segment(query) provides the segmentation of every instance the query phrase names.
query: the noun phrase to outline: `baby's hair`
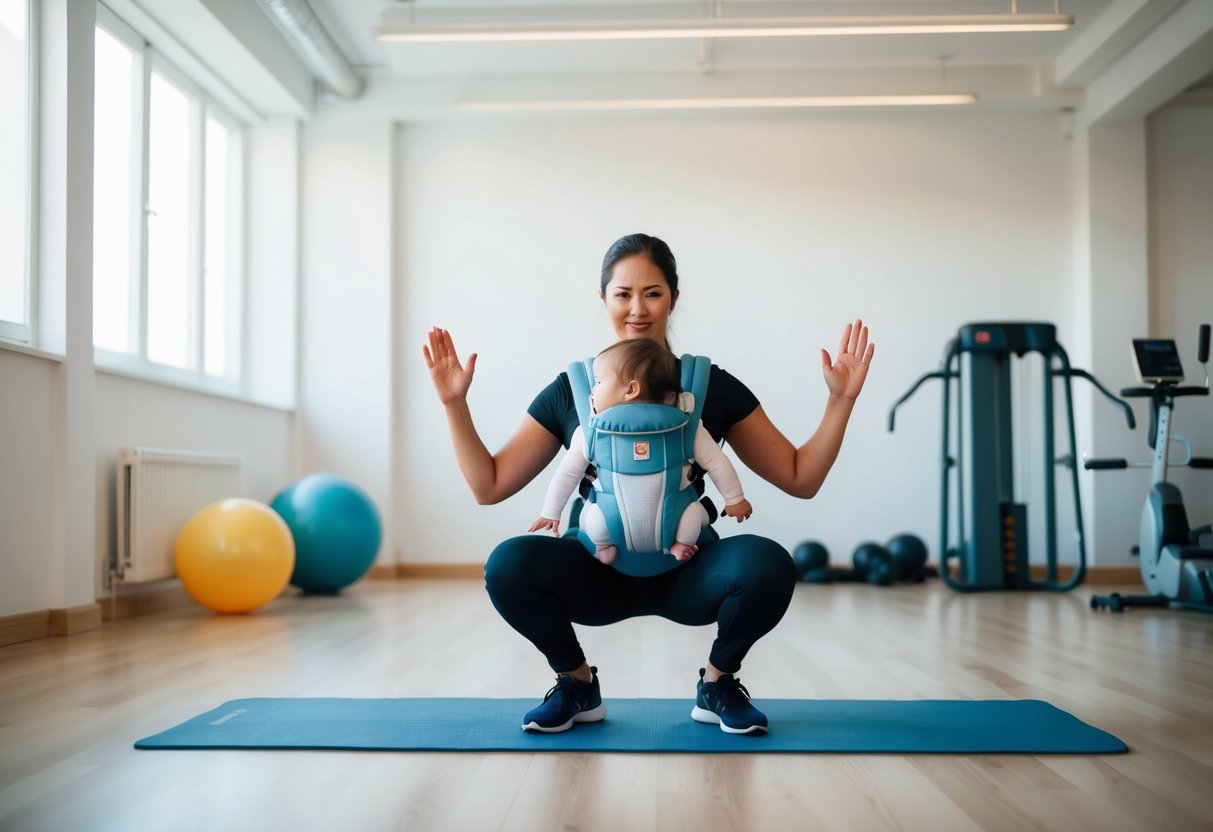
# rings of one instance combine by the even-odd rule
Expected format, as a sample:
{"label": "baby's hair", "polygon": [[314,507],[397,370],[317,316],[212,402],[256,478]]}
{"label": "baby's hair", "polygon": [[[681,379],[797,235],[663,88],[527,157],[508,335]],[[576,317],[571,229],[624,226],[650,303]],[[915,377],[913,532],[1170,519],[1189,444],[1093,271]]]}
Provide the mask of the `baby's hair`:
{"label": "baby's hair", "polygon": [[676,358],[665,346],[648,339],[630,339],[617,342],[598,353],[600,358],[608,352],[616,354],[618,379],[625,383],[635,379],[641,386],[639,400],[674,405],[681,390],[680,378]]}

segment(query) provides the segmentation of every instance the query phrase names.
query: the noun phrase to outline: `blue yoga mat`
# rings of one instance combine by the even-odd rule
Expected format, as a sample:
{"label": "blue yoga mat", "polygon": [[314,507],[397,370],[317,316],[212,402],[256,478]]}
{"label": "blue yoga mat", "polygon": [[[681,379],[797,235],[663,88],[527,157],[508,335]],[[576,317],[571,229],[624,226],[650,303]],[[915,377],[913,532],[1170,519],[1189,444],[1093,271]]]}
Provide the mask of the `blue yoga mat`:
{"label": "blue yoga mat", "polygon": [[692,722],[690,699],[606,699],[608,717],[603,722],[579,724],[561,734],[533,734],[520,730],[521,716],[536,703],[529,699],[434,698],[375,699],[319,698],[257,698],[234,700],[158,734],[136,741],[136,749],[329,749],[334,750],[678,753],[1101,754],[1127,752],[1124,742],[1043,701],[855,700],[762,700],[756,702],[768,716],[771,730],[765,735],[729,735],[714,725]]}

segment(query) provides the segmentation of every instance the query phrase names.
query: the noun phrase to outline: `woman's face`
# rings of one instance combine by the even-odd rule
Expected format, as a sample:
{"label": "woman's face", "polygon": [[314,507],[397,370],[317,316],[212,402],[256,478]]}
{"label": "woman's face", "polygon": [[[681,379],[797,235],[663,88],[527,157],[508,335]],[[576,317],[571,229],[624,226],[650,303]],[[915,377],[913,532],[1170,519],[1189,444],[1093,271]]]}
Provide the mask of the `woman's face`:
{"label": "woman's face", "polygon": [[621,260],[614,265],[611,279],[602,296],[609,319],[618,340],[645,338],[665,344],[668,319],[676,298],[672,294],[662,273],[645,254],[637,254]]}

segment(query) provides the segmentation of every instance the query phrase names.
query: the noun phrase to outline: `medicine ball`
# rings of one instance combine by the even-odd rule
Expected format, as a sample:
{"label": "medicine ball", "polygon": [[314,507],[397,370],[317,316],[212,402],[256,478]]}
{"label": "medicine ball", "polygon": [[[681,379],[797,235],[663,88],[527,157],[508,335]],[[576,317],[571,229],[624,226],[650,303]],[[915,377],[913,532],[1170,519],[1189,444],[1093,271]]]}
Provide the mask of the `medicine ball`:
{"label": "medicine ball", "polygon": [[926,576],[925,569],[928,552],[927,547],[922,539],[912,534],[901,534],[893,537],[887,543],[886,548],[893,560],[898,566],[902,580],[922,581]]}
{"label": "medicine ball", "polygon": [[805,580],[808,573],[814,571],[824,569],[828,566],[829,560],[828,550],[819,542],[810,540],[798,544],[793,551],[793,557],[798,575]]}
{"label": "medicine ball", "polygon": [[878,557],[889,559],[889,553],[877,543],[868,541],[860,544],[854,551],[852,557],[852,565],[859,580],[867,580],[869,565],[873,558]]}
{"label": "medicine ball", "polygon": [[868,583],[881,586],[888,586],[900,578],[900,571],[897,564],[885,549],[878,549],[871,552],[867,560],[867,566],[866,579]]}

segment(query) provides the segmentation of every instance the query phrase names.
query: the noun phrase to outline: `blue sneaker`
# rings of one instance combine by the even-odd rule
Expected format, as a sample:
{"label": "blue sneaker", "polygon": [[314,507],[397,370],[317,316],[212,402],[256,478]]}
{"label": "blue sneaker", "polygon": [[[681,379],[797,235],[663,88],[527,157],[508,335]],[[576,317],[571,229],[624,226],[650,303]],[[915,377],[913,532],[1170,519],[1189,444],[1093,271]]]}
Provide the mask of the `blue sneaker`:
{"label": "blue sneaker", "polygon": [[749,694],[745,687],[733,675],[723,675],[715,683],[704,681],[705,669],[700,668],[696,704],[691,713],[692,719],[698,722],[719,724],[721,730],[728,733],[740,734],[763,733],[767,730],[768,718],[751,704]]}
{"label": "blue sneaker", "polygon": [[562,732],[572,727],[574,723],[595,722],[603,720],[608,713],[602,701],[596,667],[591,667],[592,681],[588,683],[582,682],[567,674],[560,674],[554,687],[547,692],[543,703],[530,711],[523,717],[522,730],[550,733]]}

